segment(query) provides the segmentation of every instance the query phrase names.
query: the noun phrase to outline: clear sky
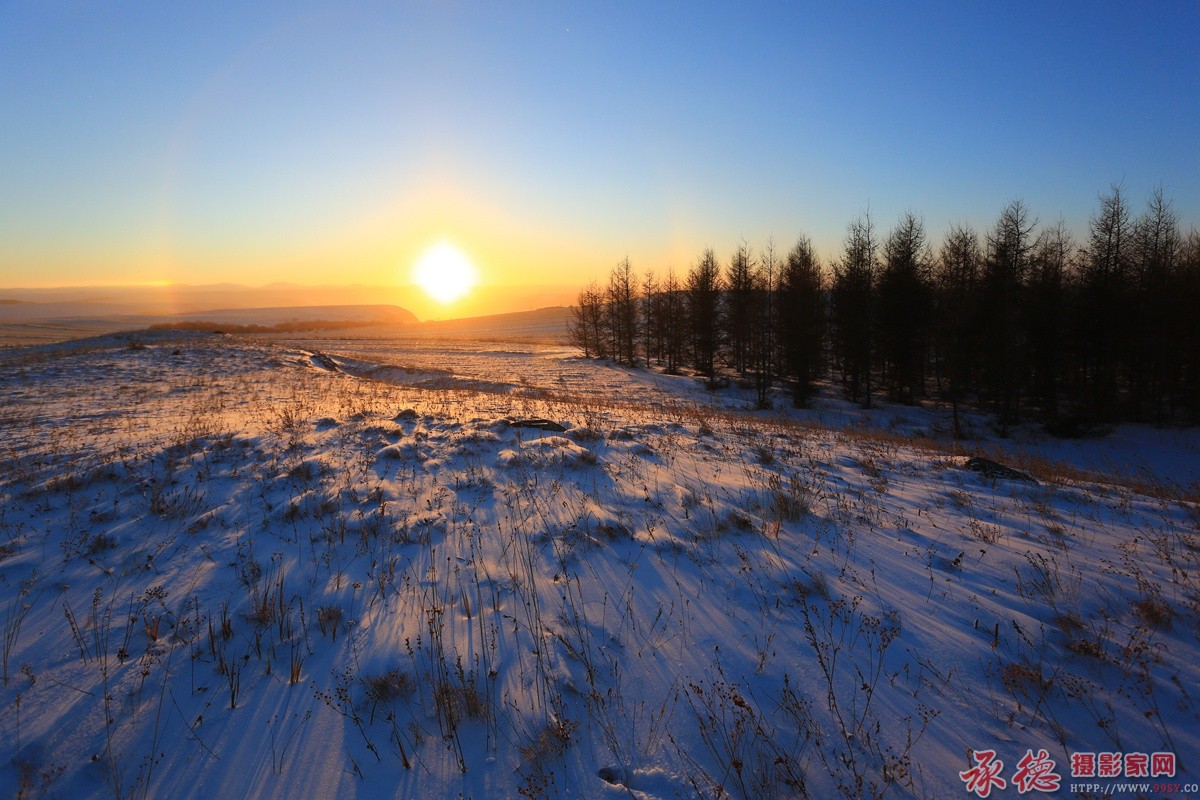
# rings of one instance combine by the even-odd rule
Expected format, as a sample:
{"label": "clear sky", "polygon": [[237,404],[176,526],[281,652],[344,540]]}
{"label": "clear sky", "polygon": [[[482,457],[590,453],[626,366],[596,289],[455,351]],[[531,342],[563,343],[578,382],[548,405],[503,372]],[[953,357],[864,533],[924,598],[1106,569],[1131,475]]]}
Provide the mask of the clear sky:
{"label": "clear sky", "polygon": [[394,284],[430,244],[446,239],[471,257],[488,284],[586,283],[628,255],[636,269],[687,268],[707,245],[725,257],[743,239],[756,248],[772,237],[782,250],[806,232],[826,257],[837,253],[848,221],[868,207],[883,230],[910,208],[924,216],[935,243],[951,221],[987,228],[1008,201],[1022,197],[1044,222],[1063,218],[1083,231],[1099,193],[1121,180],[1137,205],[1161,182],[1186,227],[1200,224],[1200,2],[703,3],[317,2],[91,2],[87,0],[0,0],[0,286],[216,281]]}

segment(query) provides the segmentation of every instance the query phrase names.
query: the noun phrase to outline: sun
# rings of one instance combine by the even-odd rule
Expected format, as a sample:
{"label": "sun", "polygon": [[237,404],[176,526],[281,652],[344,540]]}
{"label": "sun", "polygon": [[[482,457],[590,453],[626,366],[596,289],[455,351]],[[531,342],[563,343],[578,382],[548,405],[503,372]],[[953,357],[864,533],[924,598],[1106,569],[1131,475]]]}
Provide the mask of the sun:
{"label": "sun", "polygon": [[442,304],[450,304],[468,294],[478,282],[478,272],[470,258],[455,246],[447,242],[440,242],[427,248],[415,263],[412,273],[412,279],[430,298]]}

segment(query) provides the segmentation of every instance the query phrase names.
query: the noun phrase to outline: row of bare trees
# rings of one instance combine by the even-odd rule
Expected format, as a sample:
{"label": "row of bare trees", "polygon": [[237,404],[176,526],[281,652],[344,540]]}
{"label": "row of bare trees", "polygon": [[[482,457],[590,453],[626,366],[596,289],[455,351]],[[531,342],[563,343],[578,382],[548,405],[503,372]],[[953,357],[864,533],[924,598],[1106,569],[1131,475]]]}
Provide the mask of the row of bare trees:
{"label": "row of bare trees", "polygon": [[867,213],[849,224],[840,256],[823,265],[804,236],[783,256],[769,243],[756,253],[743,242],[723,265],[709,248],[685,274],[635,273],[628,259],[616,265],[606,286],[593,284],[582,291],[571,318],[571,337],[587,357],[612,359],[631,366],[658,365],[672,373],[688,367],[713,382],[728,374],[754,385],[759,405],[769,406],[775,391],[786,386],[794,405],[806,406],[819,379],[839,380],[850,397],[868,406],[880,393],[901,404],[937,397],[958,411],[963,405],[990,409],[1002,430],[1032,416],[1067,435],[1119,420],[1200,423],[1200,232],[1184,233],[1161,189],[1154,192],[1136,217],[1121,186],[1100,197],[1084,242],[1077,242],[1064,222],[1041,227],[1024,202],[1011,202],[982,236],[967,225],[953,225],[935,250],[918,215],[906,213],[884,234]]}

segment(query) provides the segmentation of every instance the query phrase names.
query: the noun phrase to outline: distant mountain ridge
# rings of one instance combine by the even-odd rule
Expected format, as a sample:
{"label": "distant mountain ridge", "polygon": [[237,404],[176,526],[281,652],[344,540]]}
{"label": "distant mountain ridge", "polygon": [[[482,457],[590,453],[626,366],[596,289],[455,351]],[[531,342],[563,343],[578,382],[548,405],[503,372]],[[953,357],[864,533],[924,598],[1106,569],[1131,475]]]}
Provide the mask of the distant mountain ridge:
{"label": "distant mountain ridge", "polygon": [[573,304],[578,294],[578,286],[480,285],[467,297],[447,307],[439,304],[413,285],[334,285],[312,286],[277,282],[255,287],[226,283],[199,285],[86,286],[45,288],[0,288],[0,297],[20,302],[2,305],[0,324],[53,320],[110,320],[116,317],[165,317],[217,310],[326,306],[394,305],[410,312],[420,320],[457,319],[524,311],[552,306]]}
{"label": "distant mountain ridge", "polygon": [[[0,347],[38,344],[154,326],[251,333],[280,333],[326,329],[404,326],[404,336],[449,336],[453,338],[484,338],[501,335],[532,341],[560,341],[565,337],[567,308],[577,294],[562,287],[510,286],[478,288],[469,299],[448,307],[436,306],[415,287],[362,285],[313,287],[277,283],[262,287],[248,287],[235,284],[34,288],[0,290]],[[430,316],[447,316],[451,319],[429,320]]]}
{"label": "distant mountain ridge", "polygon": [[0,289],[0,294],[24,304],[42,306],[47,313],[56,312],[55,306],[72,307],[72,315],[94,314],[133,314],[168,316],[214,310],[282,308],[308,306],[350,306],[392,304],[414,293],[395,287],[338,286],[309,287],[277,283],[259,287],[222,283],[209,285],[81,286],[77,287]]}
{"label": "distant mountain ridge", "polygon": [[349,304],[341,305],[274,306],[255,308],[234,308],[198,311],[171,315],[164,323],[201,322],[224,323],[242,325],[280,325],[290,323],[333,322],[348,322],[370,324],[412,324],[418,322],[416,316],[406,309],[391,304]]}

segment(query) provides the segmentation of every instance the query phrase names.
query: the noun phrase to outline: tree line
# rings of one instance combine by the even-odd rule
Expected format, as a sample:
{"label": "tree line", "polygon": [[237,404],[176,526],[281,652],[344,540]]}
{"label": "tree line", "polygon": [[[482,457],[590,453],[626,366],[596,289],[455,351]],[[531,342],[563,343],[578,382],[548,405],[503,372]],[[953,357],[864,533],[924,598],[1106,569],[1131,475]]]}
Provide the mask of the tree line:
{"label": "tree line", "polygon": [[1200,232],[1184,232],[1161,188],[1153,192],[1139,215],[1131,208],[1123,188],[1115,185],[1100,201],[1081,243],[1062,221],[1043,227],[1021,200],[1010,203],[982,235],[967,225],[953,225],[936,248],[928,239],[923,220],[911,211],[882,233],[868,212],[849,223],[840,255],[825,265],[804,235],[784,254],[769,243],[755,253],[744,241],[724,263],[708,248],[685,274],[635,273],[627,257],[612,270],[606,285],[593,283],[581,291],[570,318],[570,339],[588,357],[611,359],[631,366],[656,365],[671,373],[690,368],[714,383],[729,374],[753,386],[760,407],[769,407],[776,392],[785,389],[795,407],[808,405],[820,380],[839,381],[849,397],[868,407],[877,396],[908,405],[932,398],[952,406],[956,435],[963,406],[991,411],[1002,433],[1021,421],[1039,420],[1055,433],[1074,436],[1117,421],[1200,424]]}

